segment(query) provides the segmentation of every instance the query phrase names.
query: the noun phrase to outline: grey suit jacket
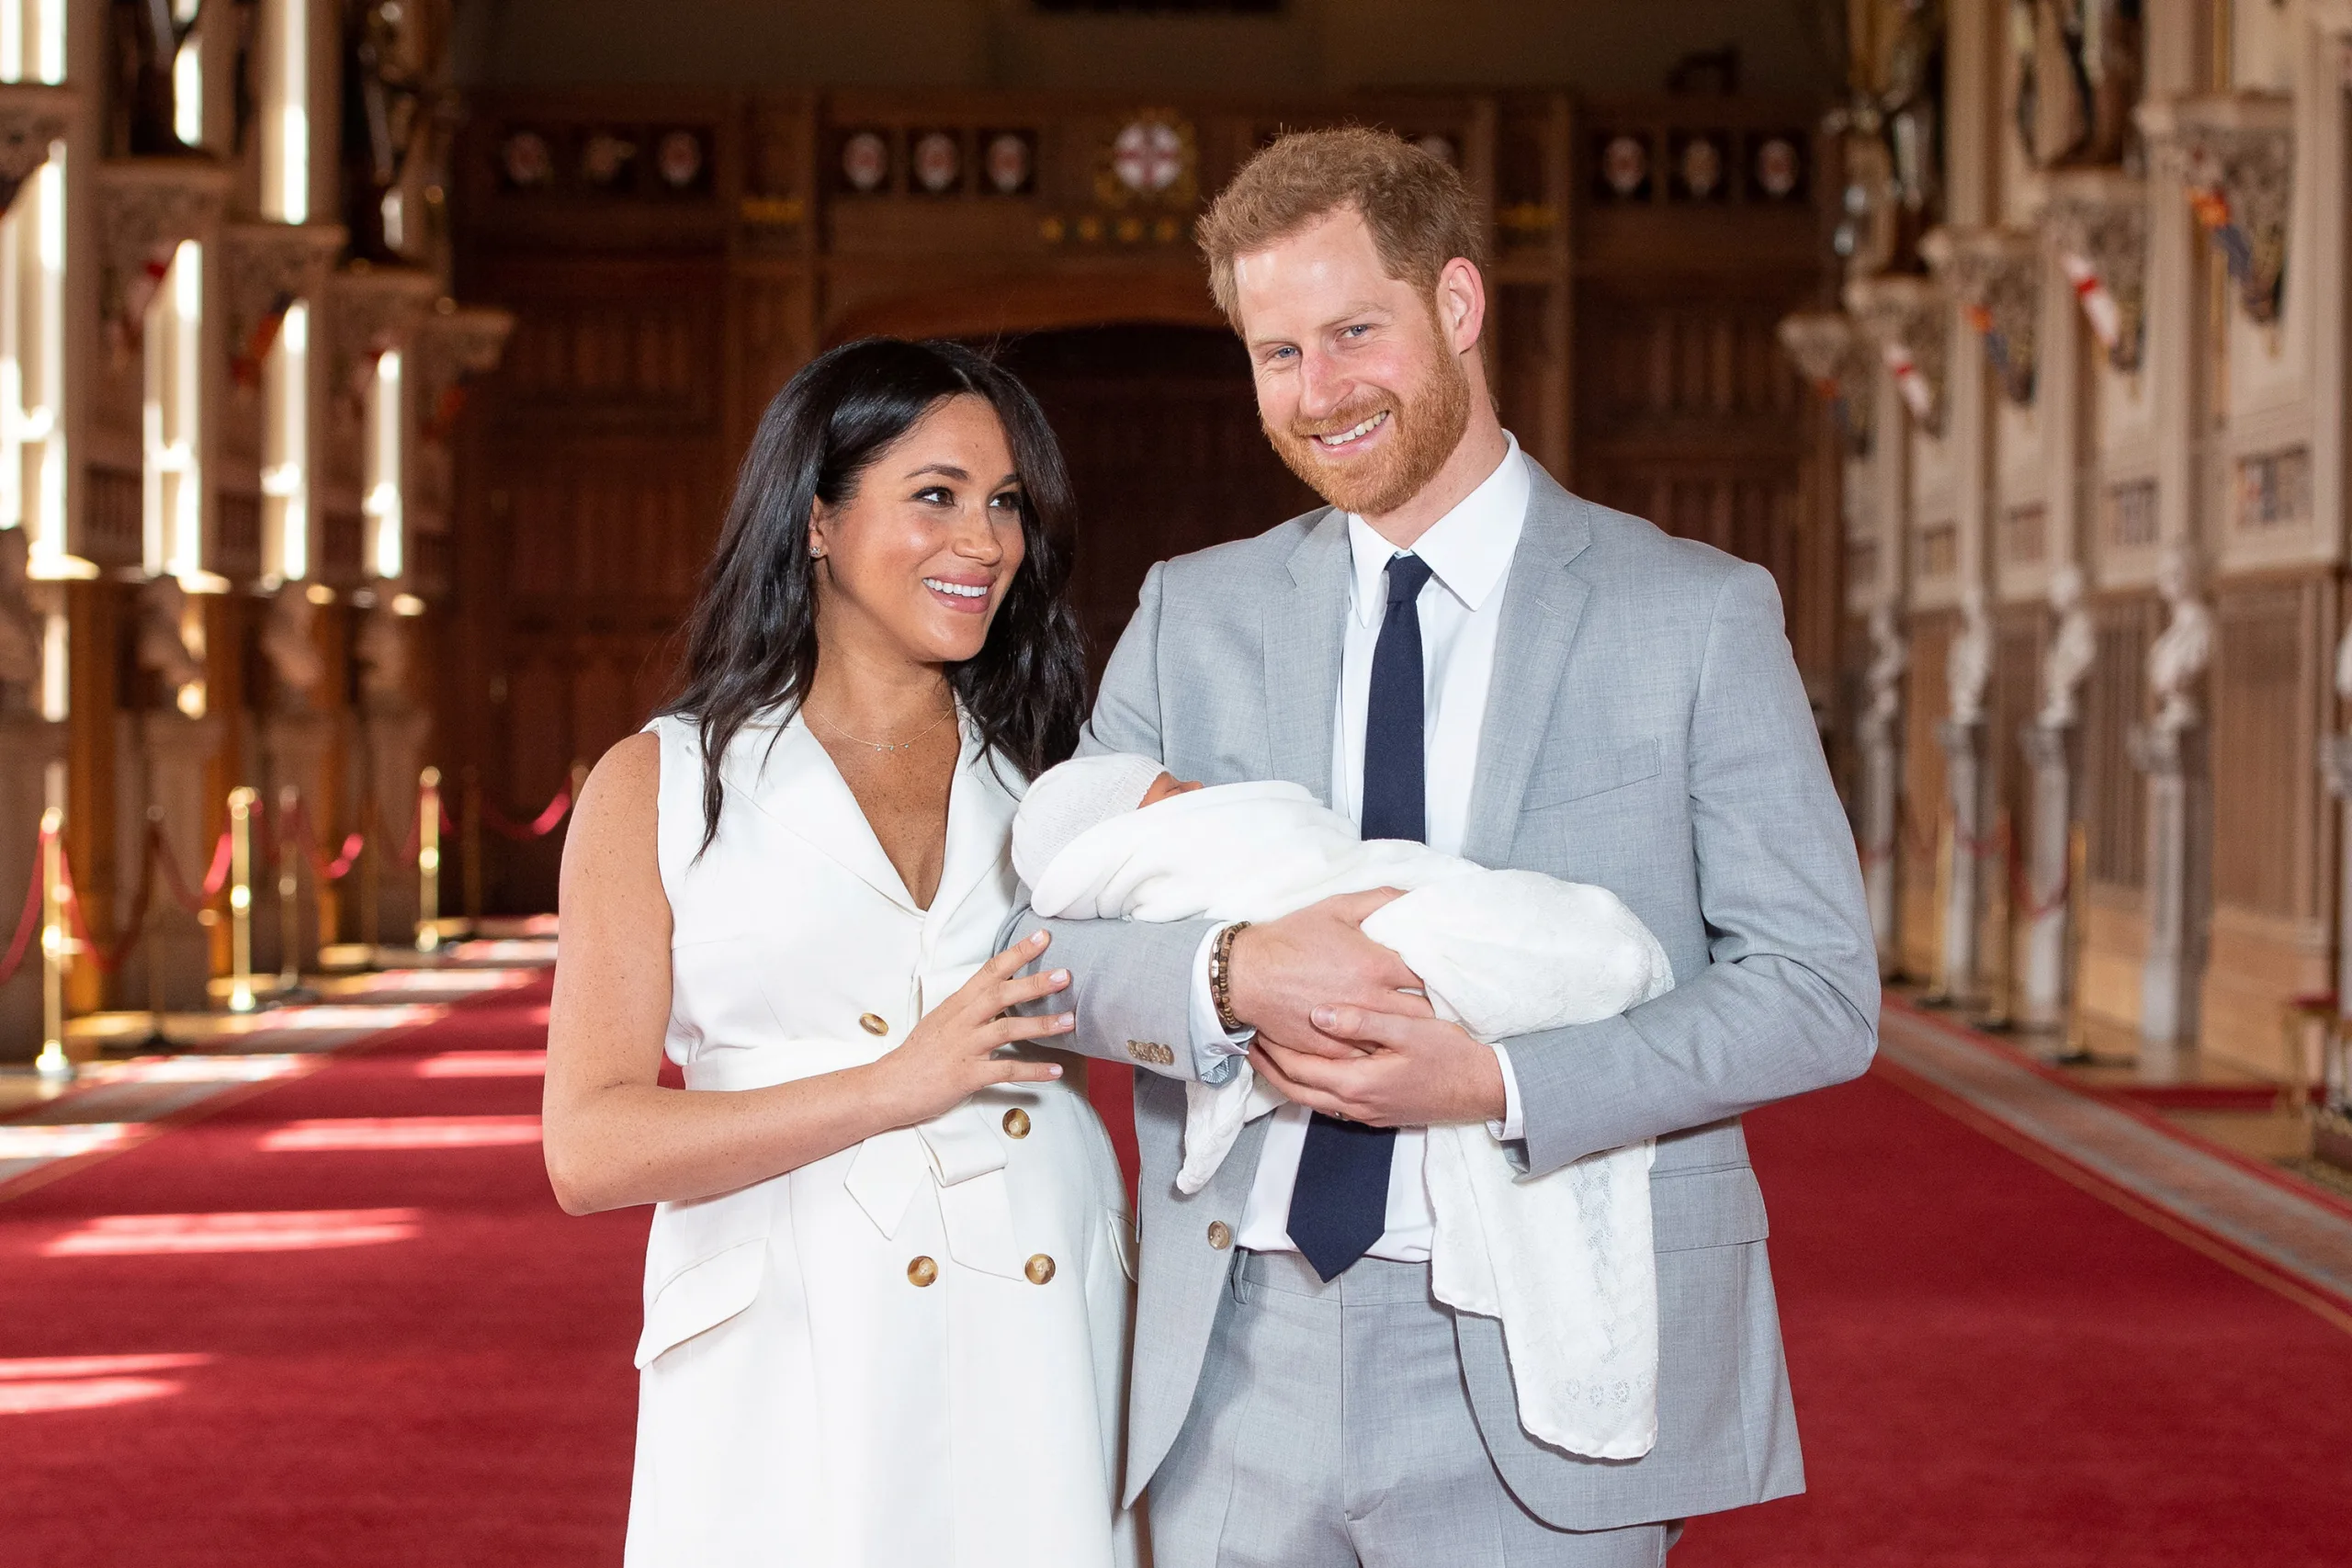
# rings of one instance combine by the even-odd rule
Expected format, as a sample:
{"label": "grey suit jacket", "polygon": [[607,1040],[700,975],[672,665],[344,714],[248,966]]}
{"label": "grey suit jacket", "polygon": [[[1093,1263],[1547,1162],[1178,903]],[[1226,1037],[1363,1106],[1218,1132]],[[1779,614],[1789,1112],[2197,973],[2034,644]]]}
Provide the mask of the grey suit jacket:
{"label": "grey suit jacket", "polygon": [[[1660,1437],[1638,1461],[1584,1461],[1543,1445],[1520,1428],[1499,1325],[1465,1314],[1455,1333],[1465,1381],[1494,1465],[1521,1503],[1554,1525],[1589,1530],[1723,1509],[1802,1490],[1802,1470],[1765,1248],[1766,1216],[1737,1117],[1752,1107],[1857,1076],[1874,1051],[1879,985],[1856,856],[1765,570],[1568,494],[1531,461],[1532,497],[1508,583],[1464,852],[1486,865],[1521,867],[1611,888],[1647,923],[1672,959],[1678,987],[1620,1018],[1508,1042],[1524,1111],[1523,1163],[1536,1173],[1643,1138],[1659,1139],[1652,1188],[1661,1305]],[[1081,750],[1155,754],[1181,777],[1220,783],[1281,777],[1328,796],[1350,557],[1344,516],[1326,509],[1245,540],[1157,565],[1112,660]],[[1078,1051],[1136,1064],[1142,1266],[1128,1443],[1127,1497],[1139,1495],[1169,1450],[1189,1410],[1231,1255],[1211,1239],[1238,1226],[1266,1127],[1253,1122],[1204,1191],[1178,1194],[1192,967],[1204,925],[1052,920],[1051,963],[1071,969]],[[1040,923],[1023,910],[1007,931],[1017,937]]]}

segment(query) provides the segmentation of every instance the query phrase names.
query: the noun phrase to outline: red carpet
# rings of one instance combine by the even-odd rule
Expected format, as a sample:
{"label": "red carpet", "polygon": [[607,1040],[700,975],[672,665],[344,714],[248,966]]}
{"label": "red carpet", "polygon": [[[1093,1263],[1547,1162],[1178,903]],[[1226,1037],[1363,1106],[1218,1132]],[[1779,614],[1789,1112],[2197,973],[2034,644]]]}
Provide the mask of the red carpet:
{"label": "red carpet", "polygon": [[[626,1507],[643,1213],[566,1220],[548,1197],[537,1150],[503,1121],[536,1110],[537,1077],[418,1073],[424,1057],[536,1044],[543,988],[490,1000],[0,1204],[0,1562],[13,1568],[122,1564],[616,1564]],[[1879,1077],[1753,1118],[1814,1492],[1806,1497],[1692,1525],[1675,1568],[1815,1568],[2298,1565],[2343,1562],[2341,1482],[2352,1447],[2352,1336],[2112,1208]],[[358,1210],[332,1221],[221,1217]]]}

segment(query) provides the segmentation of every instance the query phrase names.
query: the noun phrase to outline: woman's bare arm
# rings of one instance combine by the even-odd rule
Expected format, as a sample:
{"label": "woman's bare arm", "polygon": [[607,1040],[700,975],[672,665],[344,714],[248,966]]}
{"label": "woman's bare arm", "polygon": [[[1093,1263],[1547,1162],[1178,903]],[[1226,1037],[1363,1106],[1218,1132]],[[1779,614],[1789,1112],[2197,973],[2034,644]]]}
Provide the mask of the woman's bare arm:
{"label": "woman's bare arm", "polygon": [[571,1214],[718,1194],[797,1168],[891,1128],[928,1119],[989,1084],[1051,1078],[1059,1067],[993,1055],[1001,1045],[1067,1032],[1068,1018],[999,1018],[1005,1008],[1061,989],[1066,976],[1011,978],[1043,949],[1025,944],[1000,956],[922,1021],[900,1046],[872,1065],[741,1093],[669,1090],[657,1083],[672,997],[672,913],[661,881],[655,840],[660,756],[658,738],[641,733],[617,744],[591,773],[568,833],[560,881],[561,935],[550,1022],[543,1113],[545,1158],[557,1200]]}

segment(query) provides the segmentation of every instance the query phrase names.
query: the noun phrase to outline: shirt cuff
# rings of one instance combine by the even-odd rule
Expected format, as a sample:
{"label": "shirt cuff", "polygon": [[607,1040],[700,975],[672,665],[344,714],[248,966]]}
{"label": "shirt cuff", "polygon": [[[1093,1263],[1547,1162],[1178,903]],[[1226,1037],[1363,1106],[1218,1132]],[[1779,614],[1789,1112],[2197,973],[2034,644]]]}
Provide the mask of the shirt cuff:
{"label": "shirt cuff", "polygon": [[1499,1122],[1489,1120],[1487,1124],[1491,1136],[1500,1142],[1508,1143],[1520,1141],[1524,1138],[1523,1111],[1515,1073],[1509,1052],[1498,1043],[1489,1046],[1497,1057],[1503,1081],[1506,1103],[1504,1118]]}
{"label": "shirt cuff", "polygon": [[1189,1013],[1194,1075],[1201,1083],[1214,1087],[1227,1082],[1238,1069],[1254,1037],[1254,1029],[1234,1032],[1226,1031],[1216,1009],[1209,974],[1215,945],[1225,926],[1212,928],[1195,953]]}

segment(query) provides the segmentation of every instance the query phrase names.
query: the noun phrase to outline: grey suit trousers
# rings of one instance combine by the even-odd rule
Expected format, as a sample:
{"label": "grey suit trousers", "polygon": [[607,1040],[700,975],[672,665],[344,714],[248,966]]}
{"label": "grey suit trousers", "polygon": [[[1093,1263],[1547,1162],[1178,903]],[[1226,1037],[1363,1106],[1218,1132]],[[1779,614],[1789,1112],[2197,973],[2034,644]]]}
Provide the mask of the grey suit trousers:
{"label": "grey suit trousers", "polygon": [[1193,1407],[1150,1489],[1156,1568],[1660,1568],[1679,1525],[1646,1524],[1589,1532],[1556,1529],[1525,1510],[1500,1480],[1481,1437],[1462,1374],[1452,1312],[1432,1299],[1428,1266],[1364,1258],[1327,1285],[1297,1254],[1238,1252],[1216,1315]]}

